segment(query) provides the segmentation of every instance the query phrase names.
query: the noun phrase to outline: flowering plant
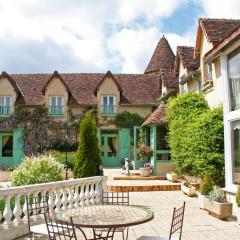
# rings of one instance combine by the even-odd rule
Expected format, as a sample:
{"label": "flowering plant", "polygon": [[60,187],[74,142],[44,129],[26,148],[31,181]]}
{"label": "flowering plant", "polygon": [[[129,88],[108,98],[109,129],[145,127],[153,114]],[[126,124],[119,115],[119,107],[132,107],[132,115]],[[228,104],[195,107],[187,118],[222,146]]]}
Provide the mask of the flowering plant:
{"label": "flowering plant", "polygon": [[152,156],[153,154],[153,149],[151,147],[143,145],[141,145],[138,149],[138,153],[140,157],[140,159],[148,158]]}

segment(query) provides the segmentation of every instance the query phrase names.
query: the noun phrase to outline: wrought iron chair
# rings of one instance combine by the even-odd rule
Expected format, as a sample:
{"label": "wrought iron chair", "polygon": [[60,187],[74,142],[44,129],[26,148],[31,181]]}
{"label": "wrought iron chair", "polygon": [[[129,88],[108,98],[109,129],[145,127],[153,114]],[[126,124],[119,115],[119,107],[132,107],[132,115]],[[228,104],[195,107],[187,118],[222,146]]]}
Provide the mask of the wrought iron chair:
{"label": "wrought iron chair", "polygon": [[[181,240],[182,234],[183,223],[185,210],[185,202],[184,202],[182,207],[178,208],[177,210],[176,206],[173,211],[173,213],[171,225],[170,232],[169,236],[163,236],[151,237],[143,236],[137,240]],[[179,232],[179,234],[178,238],[174,237],[171,236],[177,232]]]}
{"label": "wrought iron chair", "polygon": [[61,220],[55,221],[55,219],[50,217],[46,214],[44,215],[47,228],[48,234],[50,240],[73,240],[82,239],[87,240],[87,238],[84,232],[80,229],[80,231],[82,232],[83,238],[81,235],[81,238],[77,238],[77,237],[73,222],[72,217],[70,218],[70,222],[60,221]]}
{"label": "wrought iron chair", "polygon": [[[106,192],[102,191],[102,204],[105,205],[129,205],[129,192]],[[126,240],[128,239],[128,235],[129,229],[128,227],[120,227],[116,229],[115,232],[121,232],[123,240],[125,239],[125,229],[126,231]],[[108,231],[108,229],[100,230],[99,228],[98,231]]]}
{"label": "wrought iron chair", "polygon": [[27,216],[30,239],[32,240],[34,238],[34,234],[47,236],[48,234],[47,228],[45,223],[36,225],[31,225],[31,216],[38,215],[42,215],[49,214],[48,195],[44,196],[39,195],[38,197],[26,197],[27,207]]}

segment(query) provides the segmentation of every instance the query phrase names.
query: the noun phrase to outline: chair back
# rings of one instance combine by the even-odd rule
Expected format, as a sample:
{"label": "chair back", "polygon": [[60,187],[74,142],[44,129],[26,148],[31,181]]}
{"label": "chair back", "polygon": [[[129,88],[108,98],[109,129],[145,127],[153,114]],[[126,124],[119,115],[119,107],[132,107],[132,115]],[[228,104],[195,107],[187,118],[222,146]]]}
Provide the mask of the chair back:
{"label": "chair back", "polygon": [[77,240],[75,229],[73,223],[72,217],[71,216],[70,221],[63,221],[57,220],[57,221],[53,218],[50,217],[46,214],[44,214],[46,224],[48,232],[49,240]]}
{"label": "chair back", "polygon": [[105,205],[129,205],[129,192],[104,192],[103,190],[102,195],[102,204]]}
{"label": "chair back", "polygon": [[185,209],[185,202],[184,202],[182,207],[178,208],[178,210],[175,206],[173,213],[171,227],[170,231],[169,240],[171,240],[172,235],[176,232],[179,232],[179,240],[181,240],[183,224]]}
{"label": "chair back", "polygon": [[47,214],[49,215],[48,195],[42,196],[40,195],[36,197],[27,196],[26,198],[27,208],[27,216],[29,231],[30,233],[30,226],[31,224],[30,217],[36,215],[42,215]]}

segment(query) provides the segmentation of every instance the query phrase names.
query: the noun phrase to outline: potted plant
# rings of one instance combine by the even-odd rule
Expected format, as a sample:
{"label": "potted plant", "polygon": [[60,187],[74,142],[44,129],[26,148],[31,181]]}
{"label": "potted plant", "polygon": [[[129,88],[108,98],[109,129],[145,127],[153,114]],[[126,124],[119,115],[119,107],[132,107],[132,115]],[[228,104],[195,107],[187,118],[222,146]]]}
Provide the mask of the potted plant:
{"label": "potted plant", "polygon": [[149,146],[141,145],[138,149],[138,153],[139,155],[141,160],[145,160],[145,166],[140,168],[139,167],[140,172],[140,176],[146,177],[150,175],[151,171],[151,167],[150,167],[147,165],[146,164],[151,156],[153,155],[153,151],[151,147]]}
{"label": "potted plant", "polygon": [[204,199],[204,207],[211,215],[216,217],[222,220],[224,220],[232,216],[232,203],[227,202],[226,195],[224,191],[224,190],[217,186],[214,186],[213,190],[211,191],[207,197],[207,198]]}
{"label": "potted plant", "polygon": [[240,183],[238,183],[237,191],[236,198],[237,209],[236,210],[238,223],[240,224]]}
{"label": "potted plant", "polygon": [[190,182],[186,181],[184,181],[181,185],[181,191],[188,196],[191,197],[196,195],[196,188],[193,186],[192,186]]}
{"label": "potted plant", "polygon": [[178,180],[178,174],[174,171],[172,172],[170,172],[166,174],[167,180],[171,181],[172,182],[177,182]]}
{"label": "potted plant", "polygon": [[204,209],[204,200],[206,197],[213,189],[214,184],[212,178],[211,178],[209,173],[205,173],[202,181],[200,185],[200,187],[198,195],[198,199],[199,207],[202,209]]}

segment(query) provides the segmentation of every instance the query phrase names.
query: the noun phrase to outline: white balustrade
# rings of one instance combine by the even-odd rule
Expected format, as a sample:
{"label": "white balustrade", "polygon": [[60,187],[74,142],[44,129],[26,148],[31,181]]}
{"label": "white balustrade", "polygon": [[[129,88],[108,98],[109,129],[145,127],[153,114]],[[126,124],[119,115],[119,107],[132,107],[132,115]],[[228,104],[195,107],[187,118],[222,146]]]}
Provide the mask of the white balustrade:
{"label": "white balustrade", "polygon": [[[101,192],[105,185],[107,178],[102,176],[93,177],[56,182],[40,184],[6,188],[0,190],[0,201],[2,202],[1,206],[5,206],[4,209],[0,209],[0,235],[1,233],[1,229],[6,228],[11,228],[14,224],[15,226],[27,221],[27,206],[26,197],[32,196],[36,197],[40,194],[44,197],[47,193],[49,197],[49,208],[51,212],[56,211],[65,210],[68,208],[76,208],[80,207],[84,205],[93,204],[98,204],[100,201]],[[37,218],[33,216],[32,220],[37,220]]]}

